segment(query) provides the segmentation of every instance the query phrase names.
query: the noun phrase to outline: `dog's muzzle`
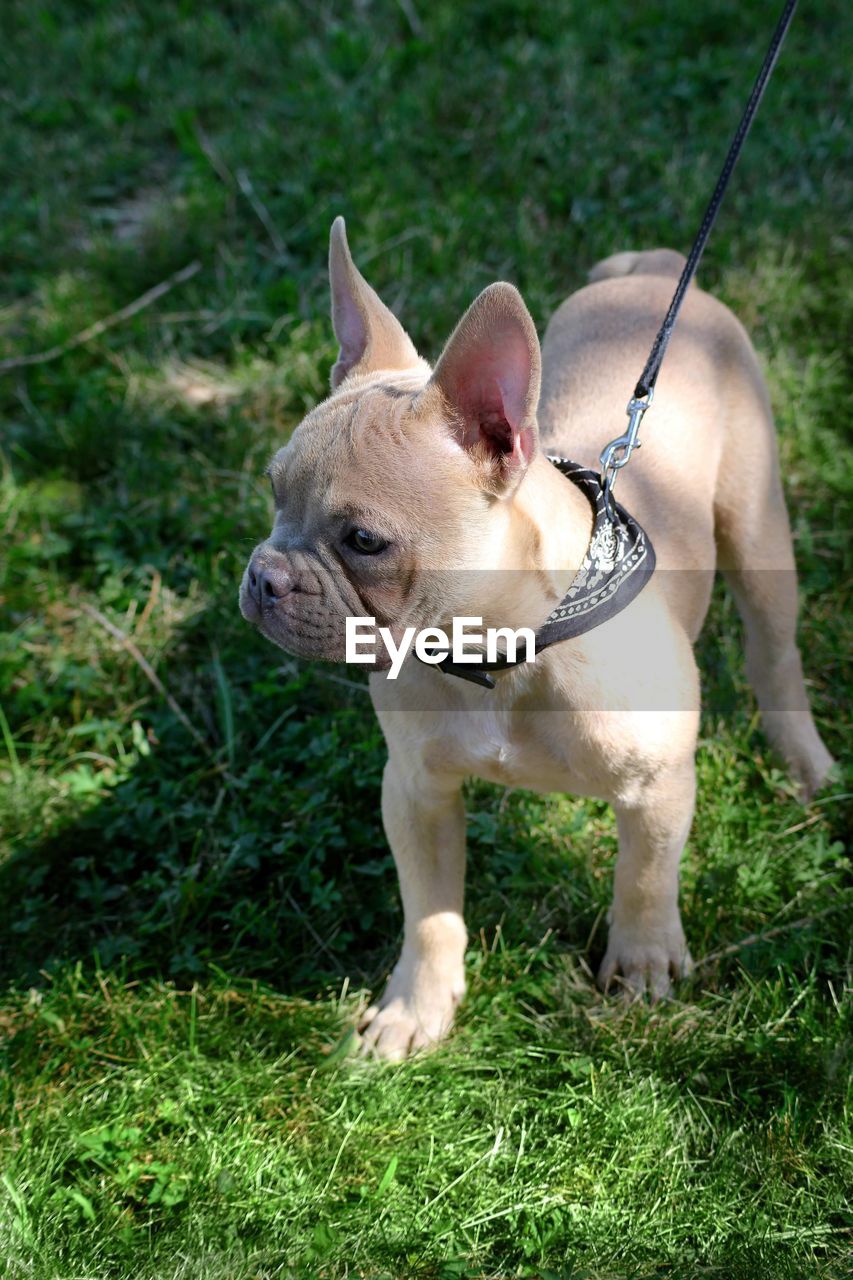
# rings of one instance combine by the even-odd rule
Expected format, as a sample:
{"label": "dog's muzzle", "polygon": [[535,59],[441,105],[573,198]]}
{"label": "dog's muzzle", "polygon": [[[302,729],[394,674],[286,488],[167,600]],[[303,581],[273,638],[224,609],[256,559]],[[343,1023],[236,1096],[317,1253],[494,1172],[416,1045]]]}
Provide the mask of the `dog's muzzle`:
{"label": "dog's muzzle", "polygon": [[268,544],[261,544],[254,551],[244,574],[239,593],[239,607],[244,618],[259,629],[266,638],[294,656],[336,662],[345,661],[345,651],[346,615],[364,613],[343,575],[333,573],[320,563],[298,556],[285,555]]}

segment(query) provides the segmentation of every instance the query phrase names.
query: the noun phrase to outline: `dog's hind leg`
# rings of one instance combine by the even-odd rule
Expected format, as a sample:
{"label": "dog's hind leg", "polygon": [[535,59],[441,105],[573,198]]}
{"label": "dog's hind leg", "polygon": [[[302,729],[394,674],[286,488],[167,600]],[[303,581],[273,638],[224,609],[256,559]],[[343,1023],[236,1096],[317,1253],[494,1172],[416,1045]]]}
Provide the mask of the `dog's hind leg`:
{"label": "dog's hind leg", "polygon": [[731,457],[725,461],[723,474],[741,478],[737,485],[727,484],[725,493],[716,497],[715,512],[718,563],[731,589],[744,624],[747,674],[756,694],[768,738],[782,755],[801,787],[804,800],[810,798],[825,779],[833,762],[817,731],[811,714],[796,637],[798,588],[789,522],[782,489],[773,423],[767,408],[763,415],[763,449],[748,448],[756,439],[755,426],[739,439],[747,444],[737,462]]}

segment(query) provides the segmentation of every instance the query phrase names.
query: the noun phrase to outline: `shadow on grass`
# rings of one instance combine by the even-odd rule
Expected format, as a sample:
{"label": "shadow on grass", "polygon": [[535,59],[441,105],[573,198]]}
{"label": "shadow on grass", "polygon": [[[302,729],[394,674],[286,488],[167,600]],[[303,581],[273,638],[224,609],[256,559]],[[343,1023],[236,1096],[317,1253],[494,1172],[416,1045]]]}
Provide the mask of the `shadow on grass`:
{"label": "shadow on grass", "polygon": [[[376,809],[382,758],[378,727],[365,731],[364,694],[342,699],[309,670],[290,677],[275,674],[249,654],[229,688],[237,725],[232,762],[224,749],[206,756],[167,711],[150,717],[155,745],[122,782],[43,841],[23,842],[0,870],[0,925],[7,941],[0,962],[3,978],[17,983],[38,981],[38,973],[70,958],[183,979],[199,976],[211,962],[292,988],[307,988],[343,976],[342,956],[356,962],[379,936],[396,933],[393,878]],[[267,724],[243,705],[248,697],[271,708]],[[213,675],[208,667],[199,677],[213,697]]]}

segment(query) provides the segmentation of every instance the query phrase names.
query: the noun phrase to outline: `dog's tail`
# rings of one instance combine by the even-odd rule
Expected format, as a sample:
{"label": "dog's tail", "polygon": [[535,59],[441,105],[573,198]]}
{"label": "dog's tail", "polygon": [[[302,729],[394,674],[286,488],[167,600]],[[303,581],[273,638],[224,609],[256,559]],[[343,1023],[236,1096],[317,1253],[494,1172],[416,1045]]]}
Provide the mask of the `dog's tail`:
{"label": "dog's tail", "polygon": [[590,271],[588,277],[590,283],[616,277],[631,275],[655,275],[675,278],[679,277],[686,261],[683,255],[673,250],[663,248],[649,251],[630,251],[620,252],[598,262]]}

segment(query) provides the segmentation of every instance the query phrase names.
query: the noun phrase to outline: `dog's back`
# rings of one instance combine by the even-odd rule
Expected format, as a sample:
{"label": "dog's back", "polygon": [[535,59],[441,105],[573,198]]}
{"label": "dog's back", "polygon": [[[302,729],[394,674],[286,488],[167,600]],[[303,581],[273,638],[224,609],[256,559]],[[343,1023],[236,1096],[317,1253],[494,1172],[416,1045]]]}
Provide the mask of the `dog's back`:
{"label": "dog's back", "polygon": [[[832,762],[811,721],[796,638],[798,599],[796,573],[769,397],[756,355],[742,325],[723,304],[692,284],[688,291],[657,381],[654,403],[642,423],[642,447],[618,478],[617,496],[646,528],[656,549],[660,583],[673,615],[694,640],[707,610],[715,566],[723,570],[745,624],[747,669],[762,710],[765,727],[809,795],[820,785]],[[600,450],[626,428],[625,408],[646,361],[685,260],[678,253],[664,249],[643,253],[624,252],[610,257],[593,267],[589,284],[565,301],[550,321],[542,347],[543,373],[539,416],[543,446],[597,469]]]}
{"label": "dog's back", "polygon": [[[618,479],[619,497],[649,529],[662,569],[713,569],[728,549],[714,540],[729,509],[742,501],[742,476],[765,489],[779,488],[776,443],[768,396],[756,357],[743,327],[723,304],[692,284],[686,296],[656,387],[655,400],[642,425],[642,447]],[[600,261],[590,272],[591,283],[568,298],[551,318],[542,346],[543,372],[539,416],[543,445],[596,469],[602,448],[627,427],[625,410],[672,297],[684,258],[670,249],[640,253],[624,252]]]}

